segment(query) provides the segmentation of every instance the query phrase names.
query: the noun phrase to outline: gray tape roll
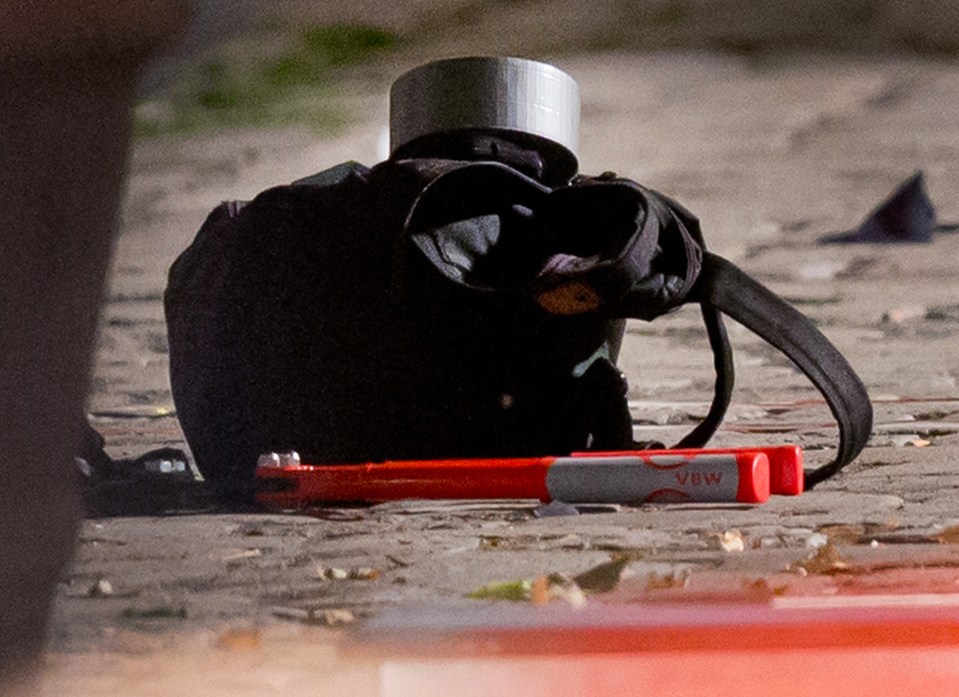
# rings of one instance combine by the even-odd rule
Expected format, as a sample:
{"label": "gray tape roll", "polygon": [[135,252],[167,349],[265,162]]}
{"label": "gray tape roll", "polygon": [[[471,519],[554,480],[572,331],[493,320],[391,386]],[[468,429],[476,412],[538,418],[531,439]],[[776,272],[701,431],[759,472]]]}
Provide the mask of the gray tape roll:
{"label": "gray tape roll", "polygon": [[404,73],[393,84],[390,95],[390,151],[394,152],[401,146],[425,135],[468,129],[513,132],[544,139],[554,147],[562,150],[574,161],[578,149],[580,108],[578,85],[572,77],[554,66],[536,61],[509,57],[464,57],[431,62]]}

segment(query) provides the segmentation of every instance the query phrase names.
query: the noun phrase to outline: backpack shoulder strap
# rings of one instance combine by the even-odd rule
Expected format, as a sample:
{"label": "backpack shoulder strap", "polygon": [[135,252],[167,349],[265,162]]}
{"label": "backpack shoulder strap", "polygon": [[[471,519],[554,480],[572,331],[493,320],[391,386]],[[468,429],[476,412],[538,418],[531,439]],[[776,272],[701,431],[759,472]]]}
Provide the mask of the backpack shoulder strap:
{"label": "backpack shoulder strap", "polygon": [[705,446],[722,423],[732,398],[735,378],[732,348],[723,321],[723,315],[716,307],[703,303],[700,307],[713,357],[715,377],[713,396],[708,412],[697,426],[672,447],[677,448],[701,448]]}
{"label": "backpack shoulder strap", "polygon": [[856,457],[865,446],[872,430],[873,412],[866,388],[844,357],[806,317],[729,261],[706,251],[699,280],[689,300],[700,303],[705,307],[713,307],[745,326],[789,357],[823,394],[839,427],[839,446],[833,462],[806,473],[806,489],[832,476]]}

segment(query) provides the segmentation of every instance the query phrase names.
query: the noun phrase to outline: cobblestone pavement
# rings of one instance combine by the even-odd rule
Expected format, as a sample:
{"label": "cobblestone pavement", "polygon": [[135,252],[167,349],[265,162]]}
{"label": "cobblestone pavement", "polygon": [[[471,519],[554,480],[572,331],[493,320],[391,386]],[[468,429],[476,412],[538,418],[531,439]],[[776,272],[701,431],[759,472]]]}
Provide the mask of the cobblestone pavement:
{"label": "cobblestone pavement", "polygon": [[[608,591],[596,585],[586,604],[611,604],[674,598],[828,596],[859,592],[953,592],[959,580],[959,387],[959,284],[955,283],[959,235],[938,234],[932,244],[822,246],[818,237],[854,226],[901,181],[921,168],[942,222],[959,221],[959,66],[952,62],[893,58],[862,61],[801,56],[764,62],[710,55],[592,54],[558,60],[583,88],[583,171],[615,170],[674,197],[700,216],[711,249],[732,258],[811,317],[858,369],[876,404],[876,427],[868,449],[840,476],[797,498],[775,497],[762,506],[688,505],[595,508],[576,516],[536,518],[534,502],[403,502],[364,508],[327,509],[314,515],[202,513],[86,520],[75,562],[60,588],[49,677],[51,695],[70,681],[96,695],[122,684],[127,694],[162,694],[176,679],[154,669],[178,659],[195,668],[211,653],[215,685],[230,686],[228,664],[212,646],[259,651],[262,683],[247,683],[249,694],[269,694],[288,654],[262,645],[261,630],[286,647],[343,635],[326,628],[294,635],[305,622],[362,625],[399,609],[442,613],[486,606],[466,594],[489,583],[560,574],[573,578],[607,562],[621,560]],[[135,455],[158,445],[184,446],[170,399],[161,297],[167,267],[191,239],[208,210],[222,199],[242,198],[348,159],[376,162],[388,78],[358,82],[353,104],[361,118],[343,135],[323,140],[301,132],[224,134],[138,143],[103,323],[91,412],[113,455]],[[630,323],[621,363],[631,380],[637,433],[671,441],[705,411],[712,378],[704,332],[693,309],[648,324]],[[835,437],[828,411],[810,385],[786,360],[739,326],[732,326],[739,380],[731,415],[714,442],[719,445],[800,442],[812,463],[826,460]],[[325,680],[360,679],[323,651],[312,655]]]}

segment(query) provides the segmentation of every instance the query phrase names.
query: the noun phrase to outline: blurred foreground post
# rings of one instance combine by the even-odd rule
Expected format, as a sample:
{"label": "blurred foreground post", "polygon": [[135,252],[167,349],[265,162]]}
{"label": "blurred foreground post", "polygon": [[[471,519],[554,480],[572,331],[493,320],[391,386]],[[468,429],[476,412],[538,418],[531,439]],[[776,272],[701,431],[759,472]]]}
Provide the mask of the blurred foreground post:
{"label": "blurred foreground post", "polygon": [[45,639],[52,590],[71,555],[80,514],[73,461],[82,422],[98,313],[124,179],[133,104],[139,72],[152,50],[181,26],[187,15],[184,3],[150,0],[32,3],[0,0],[0,153],[0,501],[0,693],[28,684]]}

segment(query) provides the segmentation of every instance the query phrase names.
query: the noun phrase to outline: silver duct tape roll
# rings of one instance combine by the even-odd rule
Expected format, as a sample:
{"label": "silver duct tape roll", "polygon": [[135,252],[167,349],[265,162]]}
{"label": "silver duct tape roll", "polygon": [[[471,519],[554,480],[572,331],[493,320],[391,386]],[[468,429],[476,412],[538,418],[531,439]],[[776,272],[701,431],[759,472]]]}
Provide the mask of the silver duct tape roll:
{"label": "silver duct tape roll", "polygon": [[580,104],[578,86],[573,78],[552,65],[525,59],[502,57],[469,57],[443,60],[426,64],[403,74],[392,85],[390,97],[390,152],[422,136],[466,129],[509,131],[536,136],[562,147],[575,157],[578,149]]}

